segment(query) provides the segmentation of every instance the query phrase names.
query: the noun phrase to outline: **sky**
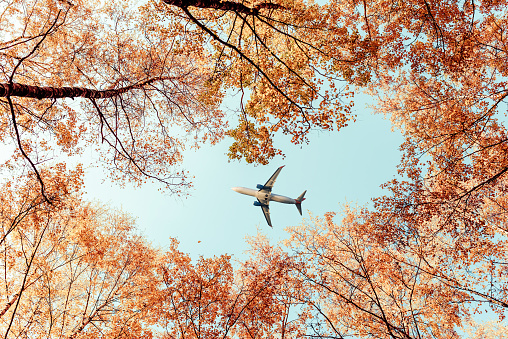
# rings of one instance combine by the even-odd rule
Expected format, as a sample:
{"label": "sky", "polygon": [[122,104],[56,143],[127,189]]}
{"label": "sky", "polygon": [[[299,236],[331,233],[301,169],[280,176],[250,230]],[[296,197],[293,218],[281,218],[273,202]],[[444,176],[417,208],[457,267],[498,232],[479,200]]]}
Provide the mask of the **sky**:
{"label": "sky", "polygon": [[[292,145],[287,138],[279,137],[275,140],[286,155],[285,160],[278,156],[265,166],[235,161],[228,162],[227,153],[231,140],[227,139],[214,146],[207,145],[196,151],[188,151],[184,154],[183,167],[194,176],[194,187],[187,198],[180,198],[161,193],[157,184],[147,184],[139,188],[130,187],[122,188],[108,182],[100,169],[88,170],[85,179],[85,188],[88,200],[96,200],[127,212],[137,218],[137,226],[153,245],[163,247],[168,246],[171,238],[176,238],[180,243],[179,248],[193,258],[200,256],[209,257],[228,253],[237,259],[245,258],[248,246],[244,238],[256,235],[259,230],[275,243],[287,238],[286,227],[298,225],[310,215],[320,216],[329,211],[339,212],[343,203],[367,205],[371,198],[384,194],[379,186],[394,177],[400,157],[399,147],[402,142],[400,131],[391,132],[391,122],[379,114],[373,114],[368,105],[374,103],[367,95],[357,95],[354,111],[357,117],[355,122],[337,132],[312,132],[309,145],[298,146]],[[270,209],[273,230],[267,225],[260,207],[252,206],[256,198],[235,193],[231,188],[237,186],[255,188],[257,184],[264,184],[277,168],[285,164],[271,192],[295,198],[307,189],[306,198],[302,205],[304,216],[300,216],[295,206],[271,202]]]}

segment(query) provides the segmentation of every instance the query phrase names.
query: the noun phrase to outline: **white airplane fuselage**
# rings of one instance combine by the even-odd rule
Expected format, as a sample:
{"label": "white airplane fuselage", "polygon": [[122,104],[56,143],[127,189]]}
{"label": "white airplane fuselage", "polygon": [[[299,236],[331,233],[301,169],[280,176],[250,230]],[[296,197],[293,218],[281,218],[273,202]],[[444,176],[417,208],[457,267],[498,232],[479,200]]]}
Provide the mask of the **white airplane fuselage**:
{"label": "white airplane fuselage", "polygon": [[269,201],[273,201],[288,204],[297,204],[298,202],[294,199],[284,196],[266,192],[261,191],[256,189],[252,189],[243,187],[233,187],[232,189],[237,192],[246,195],[252,196],[258,199],[262,203],[266,204]]}

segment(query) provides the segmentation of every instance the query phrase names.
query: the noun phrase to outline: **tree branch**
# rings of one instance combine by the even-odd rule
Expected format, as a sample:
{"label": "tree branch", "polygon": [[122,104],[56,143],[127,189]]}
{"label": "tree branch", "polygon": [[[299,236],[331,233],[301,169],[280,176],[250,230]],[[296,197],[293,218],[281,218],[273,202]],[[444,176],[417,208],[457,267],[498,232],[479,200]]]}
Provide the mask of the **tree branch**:
{"label": "tree branch", "polygon": [[190,6],[195,7],[202,8],[217,9],[226,11],[230,11],[250,15],[257,15],[260,9],[266,8],[267,9],[284,9],[286,8],[278,4],[270,3],[262,3],[257,5],[253,7],[248,7],[240,3],[229,1],[205,0],[163,0],[163,2],[169,5],[173,5],[181,8],[185,8]]}
{"label": "tree branch", "polygon": [[[25,151],[22,144],[15,113],[13,104],[10,96],[6,96],[8,101],[11,113],[11,117],[16,136],[16,140],[20,151],[25,159],[29,162],[40,184],[41,188],[41,194],[46,201],[50,204],[53,202],[47,197],[45,190],[45,186],[39,171],[34,163]],[[9,87],[11,87],[9,83]]]}
{"label": "tree branch", "polygon": [[80,87],[46,87],[26,85],[17,83],[0,83],[0,97],[24,97],[41,99],[46,98],[68,98],[81,97],[93,99],[101,99],[115,97],[134,89],[139,89],[146,85],[150,84],[157,81],[174,80],[174,77],[155,77],[138,83],[117,89],[97,90]]}

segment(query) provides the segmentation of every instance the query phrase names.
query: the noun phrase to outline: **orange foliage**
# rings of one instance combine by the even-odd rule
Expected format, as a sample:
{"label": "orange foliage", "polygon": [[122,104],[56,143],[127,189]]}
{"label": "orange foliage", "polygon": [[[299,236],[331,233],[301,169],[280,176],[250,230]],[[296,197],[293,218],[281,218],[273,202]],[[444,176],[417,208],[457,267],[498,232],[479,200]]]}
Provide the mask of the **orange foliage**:
{"label": "orange foliage", "polygon": [[[332,39],[349,46],[357,37],[351,38],[346,30],[336,28],[323,13],[332,9],[295,0],[272,3],[242,4],[226,1],[150,1],[142,6],[124,1],[107,3],[97,6],[95,2],[50,0],[13,0],[2,4],[2,10],[1,33],[0,104],[3,111],[0,134],[0,140],[15,143],[18,155],[38,177],[44,194],[44,180],[38,171],[38,163],[50,160],[55,151],[78,156],[86,146],[95,148],[114,179],[129,180],[139,183],[149,180],[158,181],[173,193],[179,193],[189,185],[185,172],[179,169],[183,150],[189,147],[198,147],[205,142],[216,143],[226,135],[235,138],[229,157],[265,164],[281,151],[271,143],[275,133],[290,134],[294,143],[307,142],[307,134],[314,128],[330,130],[344,127],[350,118],[350,104],[341,100],[352,94],[345,88],[339,88],[332,82],[355,61],[353,55],[343,56],[326,42]],[[219,107],[227,90],[240,91],[242,95],[238,117],[239,127],[235,128]],[[251,126],[244,133],[242,126]]]}
{"label": "orange foliage", "polygon": [[302,326],[307,318],[303,315],[297,320],[290,318],[290,309],[296,307],[296,301],[292,296],[288,287],[291,283],[287,274],[290,270],[289,258],[279,255],[272,255],[269,262],[261,263],[255,260],[244,263],[235,274],[229,256],[225,255],[208,259],[199,258],[194,265],[189,256],[177,250],[177,243],[173,242],[171,248],[164,256],[160,272],[163,282],[161,291],[154,303],[154,317],[164,329],[163,333],[166,338],[251,338],[296,337],[302,334]]}
{"label": "orange foliage", "polygon": [[[298,0],[283,0],[271,3],[200,0],[147,1],[141,8],[117,1],[95,8],[93,3],[46,0],[41,2],[13,0],[2,5],[0,58],[2,67],[0,141],[16,143],[18,151],[4,167],[20,174],[24,160],[32,173],[18,182],[7,181],[1,194],[3,291],[0,324],[9,336],[126,337],[217,338],[319,337],[414,338],[454,338],[467,328],[478,337],[503,333],[502,325],[490,329],[474,317],[487,306],[504,319],[508,305],[507,256],[508,138],[503,111],[508,92],[506,57],[507,1],[381,0],[370,1],[332,0],[324,6]],[[348,87],[337,85],[341,79],[378,97],[376,111],[386,114],[405,137],[398,178],[384,185],[389,194],[375,199],[373,209],[344,209],[341,222],[336,222],[332,213],[291,230],[286,250],[269,245],[261,236],[251,239],[252,257],[234,271],[228,255],[194,261],[174,244],[163,254],[151,248],[135,235],[129,218],[83,202],[72,192],[79,192],[81,169],[69,173],[63,165],[41,166],[56,150],[75,156],[86,146],[96,147],[118,178],[142,182],[147,178],[160,181],[176,194],[187,185],[184,173],[176,170],[185,147],[220,141],[225,135],[234,138],[228,157],[263,164],[283,152],[272,143],[276,132],[291,135],[293,144],[305,142],[311,129],[340,129],[351,119]],[[219,108],[228,91],[239,93],[238,123],[232,123]],[[80,108],[68,99],[83,98]]]}
{"label": "orange foliage", "polygon": [[[506,271],[507,254],[507,177],[508,167],[505,101],[507,92],[506,43],[506,1],[332,1],[329,6],[335,6],[337,21],[353,29],[358,28],[364,39],[356,48],[365,57],[362,62],[352,66],[349,81],[366,87],[368,91],[379,98],[376,109],[388,116],[406,139],[401,148],[403,155],[399,170],[400,177],[384,185],[388,195],[374,199],[374,209],[353,210],[346,208],[338,225],[331,214],[291,230],[291,248],[293,255],[309,265],[306,271],[297,271],[294,275],[311,284],[309,288],[318,294],[309,302],[315,306],[316,316],[325,325],[314,335],[339,337],[350,335],[362,337],[405,338],[458,337],[461,329],[475,322],[477,314],[489,309],[504,320],[508,306]],[[476,333],[488,333],[486,325],[475,324]]]}
{"label": "orange foliage", "polygon": [[349,82],[365,87],[369,93],[378,97],[376,109],[389,117],[406,139],[401,148],[403,155],[399,170],[400,177],[385,184],[386,196],[374,199],[374,208],[357,210],[345,207],[339,223],[335,222],[333,213],[291,229],[289,253],[307,267],[293,271],[294,277],[308,284],[307,288],[314,293],[307,303],[314,311],[314,319],[318,324],[309,335],[341,338],[347,335],[382,338],[458,338],[465,329],[477,337],[486,336],[493,337],[507,329],[502,322],[495,329],[479,322],[478,314],[489,310],[503,320],[508,309],[507,252],[507,174],[508,170],[506,116],[507,78],[506,57],[507,1],[330,1],[329,6],[335,8],[335,21],[359,34],[355,50],[360,60],[343,73]]}
{"label": "orange foliage", "polygon": [[[141,336],[151,332],[143,323],[148,303],[142,303],[156,286],[153,276],[157,253],[133,232],[133,221],[123,214],[109,212],[105,208],[85,203],[76,196],[68,193],[78,183],[79,173],[58,173],[58,178],[67,177],[67,181],[61,183],[58,187],[46,185],[46,193],[49,197],[57,193],[60,200],[53,199],[50,205],[38,192],[36,178],[21,179],[16,182],[9,182],[2,186],[0,246],[2,255],[0,266],[2,272],[0,322],[0,327],[5,338],[18,337],[41,337],[92,338],[96,337]],[[47,179],[51,178],[51,173],[45,173]]]}
{"label": "orange foliage", "polygon": [[52,182],[67,178],[56,185],[47,185],[45,194],[52,198],[58,196],[49,203],[37,188],[38,180],[34,175],[7,182],[2,187],[0,211],[1,290],[0,297],[0,328],[5,337],[64,338],[247,338],[296,337],[301,335],[306,316],[303,311],[299,319],[292,319],[290,313],[298,309],[298,302],[291,292],[298,283],[288,275],[294,265],[292,260],[280,252],[268,253],[269,260],[253,259],[243,264],[235,272],[229,256],[225,255],[215,258],[199,258],[194,264],[188,255],[179,251],[175,239],[166,253],[153,248],[138,235],[132,218],[123,212],[111,211],[100,205],[88,203],[72,192],[79,190],[81,173],[68,171],[62,166],[57,172],[41,171]]}

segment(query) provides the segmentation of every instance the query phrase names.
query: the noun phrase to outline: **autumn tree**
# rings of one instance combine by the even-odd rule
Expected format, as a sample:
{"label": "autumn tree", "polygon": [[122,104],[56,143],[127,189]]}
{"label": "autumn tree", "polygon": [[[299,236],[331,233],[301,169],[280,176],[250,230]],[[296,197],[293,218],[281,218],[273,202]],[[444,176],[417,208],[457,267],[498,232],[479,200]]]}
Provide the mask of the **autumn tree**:
{"label": "autumn tree", "polygon": [[451,338],[458,337],[457,329],[465,323],[468,316],[473,314],[469,305],[475,298],[465,287],[454,284],[461,275],[458,271],[445,277],[447,273],[454,270],[441,271],[447,264],[439,265],[439,261],[444,259],[436,244],[425,256],[387,242],[378,242],[368,234],[368,223],[357,215],[358,211],[346,210],[341,223],[334,223],[332,213],[326,215],[324,219],[314,218],[308,223],[292,229],[289,247],[295,258],[305,264],[305,268],[293,272],[312,292],[311,297],[305,300],[312,308],[314,323],[308,334],[320,338],[341,338],[351,336],[363,338]]}
{"label": "autumn tree", "polygon": [[[85,145],[94,145],[112,172],[113,177],[141,182],[149,178],[160,181],[171,191],[177,192],[186,185],[183,172],[174,170],[174,166],[181,158],[184,137],[199,143],[208,139],[213,143],[221,137],[222,115],[218,110],[221,94],[208,80],[209,76],[203,61],[205,51],[200,47],[199,42],[184,34],[160,34],[148,31],[137,23],[133,12],[128,10],[127,3],[105,5],[97,10],[94,3],[55,1],[38,2],[26,1],[12,1],[4,5],[2,24],[2,82],[0,92],[3,110],[2,141],[7,143],[12,140],[17,147],[15,161],[25,161],[38,178],[45,196],[45,184],[39,169],[40,163],[49,161],[54,152],[70,155],[80,154]],[[82,97],[88,99],[79,105],[68,100]],[[182,50],[178,45],[184,45],[188,49]]]}
{"label": "autumn tree", "polygon": [[[2,4],[0,101],[2,106],[2,141],[16,146],[14,161],[24,163],[39,179],[43,196],[47,198],[40,163],[50,164],[53,154],[77,155],[86,147],[94,147],[113,178],[141,183],[147,180],[155,180],[174,193],[178,193],[189,184],[179,167],[184,149],[218,141],[227,135],[234,139],[229,157],[265,164],[282,151],[272,144],[274,133],[290,134],[294,143],[306,142],[311,129],[340,129],[350,118],[349,91],[335,81],[363,56],[348,49],[360,38],[335,24],[330,16],[334,8],[298,1],[240,3],[229,1],[150,1],[142,6],[122,1],[99,5],[87,2],[13,0]],[[220,107],[226,91],[239,93],[241,98],[236,122],[226,119]]]}
{"label": "autumn tree", "polygon": [[378,50],[370,74],[370,91],[379,97],[377,109],[390,117],[395,126],[399,127],[406,139],[402,147],[404,154],[399,170],[402,178],[387,183],[388,195],[374,200],[375,211],[359,216],[365,219],[367,234],[378,242],[416,255],[427,265],[426,270],[436,275],[441,282],[467,294],[469,299],[491,307],[503,317],[507,303],[506,286],[503,276],[505,270],[506,222],[507,144],[506,117],[506,47],[505,40],[507,3],[503,1],[425,1],[393,2],[375,1],[368,4],[356,4],[356,14],[344,6],[344,17],[359,19],[363,10],[364,28]]}
{"label": "autumn tree", "polygon": [[306,142],[308,133],[313,128],[328,130],[345,126],[350,118],[350,104],[342,99],[352,94],[338,84],[344,73],[349,73],[351,64],[359,63],[363,58],[362,53],[351,53],[352,46],[356,46],[359,36],[336,24],[333,16],[334,8],[303,1],[255,2],[215,1],[169,1],[160,2],[152,1],[147,14],[152,19],[149,24],[156,31],[166,30],[166,22],[182,16],[196,29],[199,36],[213,47],[210,61],[214,69],[213,79],[224,87],[238,90],[240,94],[240,109],[237,126],[226,133],[235,139],[229,154],[230,158],[265,164],[275,155],[282,152],[272,144],[272,136],[278,131],[291,136],[293,143]]}
{"label": "autumn tree", "polygon": [[133,220],[124,213],[108,211],[105,207],[84,202],[73,192],[80,186],[79,173],[68,171],[62,165],[57,173],[43,173],[47,179],[46,195],[59,197],[48,203],[38,188],[39,183],[35,175],[3,184],[1,199],[1,288],[0,331],[4,338],[24,337],[67,338],[142,336],[151,332],[145,313],[149,307],[148,298],[157,288],[155,270],[158,254],[133,230]]}
{"label": "autumn tree", "polygon": [[297,288],[288,289],[292,282],[288,274],[292,265],[291,260],[283,253],[270,253],[270,260],[262,261],[257,258],[233,265],[231,257],[227,255],[211,258],[200,258],[193,263],[190,257],[177,249],[177,243],[173,242],[168,252],[163,256],[162,264],[159,268],[159,274],[162,279],[162,287],[153,304],[152,312],[163,330],[162,335],[171,338],[271,338],[275,337],[288,338],[296,338],[304,334],[305,313],[296,319],[289,311],[298,310],[299,301],[289,292]]}
{"label": "autumn tree", "polygon": [[[345,206],[340,219],[333,213],[326,214],[324,218],[313,218],[299,226],[288,229],[291,238],[277,251],[286,252],[291,263],[288,275],[298,288],[288,289],[293,298],[309,308],[305,336],[320,338],[342,338],[350,336],[365,338],[457,338],[469,330],[478,333],[500,333],[507,330],[502,322],[494,332],[484,317],[498,323],[505,319],[508,308],[506,269],[507,256],[506,252],[507,238],[503,233],[494,233],[489,227],[470,233],[465,227],[452,232],[444,228],[442,221],[436,218],[427,221],[423,216],[408,215],[404,222],[392,215],[393,224],[388,224],[378,210],[356,209]],[[263,253],[272,246],[262,243],[256,250],[257,255],[270,263],[271,258]]]}
{"label": "autumn tree", "polygon": [[450,221],[462,219],[464,223],[479,222],[473,229],[482,229],[482,222],[478,220],[480,213],[497,227],[506,229],[504,216],[506,208],[505,175],[507,171],[505,113],[506,87],[505,39],[507,2],[503,1],[418,1],[337,2],[337,15],[345,25],[352,28],[361,23],[361,31],[368,40],[372,52],[364,62],[369,66],[359,68],[368,79],[367,88],[370,94],[377,96],[376,110],[390,117],[394,126],[400,129],[406,140],[402,146],[403,158],[399,171],[407,182],[395,181],[386,185],[394,195],[379,203],[394,213],[411,214],[413,209],[426,209],[427,216]]}

